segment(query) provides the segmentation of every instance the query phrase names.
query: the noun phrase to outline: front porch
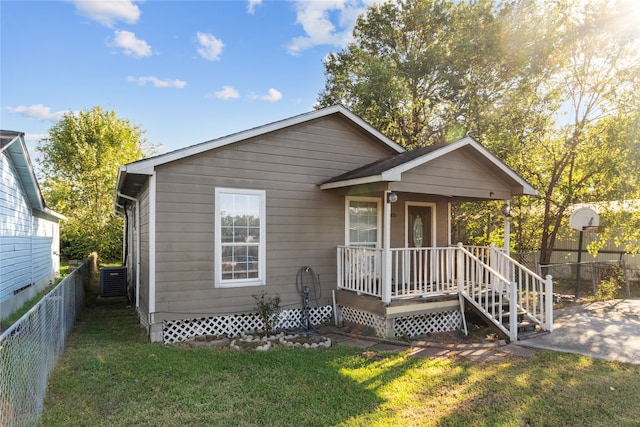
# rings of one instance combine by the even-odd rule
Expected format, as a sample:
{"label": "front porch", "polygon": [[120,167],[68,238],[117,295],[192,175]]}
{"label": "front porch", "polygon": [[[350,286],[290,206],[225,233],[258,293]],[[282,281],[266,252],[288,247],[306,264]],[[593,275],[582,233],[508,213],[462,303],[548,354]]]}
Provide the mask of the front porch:
{"label": "front porch", "polygon": [[[405,152],[374,162],[324,182],[319,188],[343,195],[345,199],[345,245],[337,247],[337,284],[339,304],[354,312],[353,319],[360,318],[373,325],[378,335],[389,336],[408,333],[397,325],[400,318],[422,316],[433,318],[428,312],[447,313],[449,317],[438,320],[445,323],[454,322],[466,330],[465,307],[471,307],[496,326],[507,339],[518,340],[518,325],[526,320],[538,328],[551,331],[552,327],[552,277],[543,278],[514,261],[508,254],[510,230],[509,206],[512,198],[521,195],[535,195],[536,191],[531,185],[470,136],[453,143],[442,143]],[[503,200],[504,230],[504,250],[493,247],[466,247],[461,244],[451,246],[451,204],[457,202]]]}
{"label": "front porch", "polygon": [[525,323],[550,332],[553,328],[553,288],[551,275],[543,278],[512,259],[504,250],[493,247],[467,247],[459,244],[450,247],[392,248],[373,248],[361,246],[338,246],[337,251],[337,300],[341,307],[358,312],[356,316],[369,323],[378,335],[389,337],[407,332],[397,326],[398,319],[437,313],[447,313],[433,321],[447,324],[459,322],[466,333],[465,306],[469,306],[498,328],[507,339],[514,341],[518,340],[519,326]]}

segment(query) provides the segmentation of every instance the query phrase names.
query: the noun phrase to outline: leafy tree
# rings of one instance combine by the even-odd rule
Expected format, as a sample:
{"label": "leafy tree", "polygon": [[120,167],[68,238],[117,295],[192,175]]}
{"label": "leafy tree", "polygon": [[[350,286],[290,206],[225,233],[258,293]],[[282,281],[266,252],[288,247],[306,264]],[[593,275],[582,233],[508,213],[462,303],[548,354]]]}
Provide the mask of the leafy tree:
{"label": "leafy tree", "polygon": [[638,25],[628,18],[635,16],[630,2],[604,0],[578,3],[570,2],[561,3],[562,9],[548,11],[557,14],[562,25],[549,34],[557,47],[549,57],[548,72],[543,83],[536,91],[545,95],[544,112],[545,121],[535,131],[521,137],[525,150],[520,150],[520,160],[512,162],[517,170],[537,188],[541,197],[540,202],[520,214],[532,216],[541,211],[540,222],[533,223],[540,232],[540,263],[548,264],[561,225],[566,224],[568,208],[577,203],[619,200],[625,197],[624,182],[637,182],[636,171],[629,167],[632,160],[629,151],[640,135],[628,126],[628,115],[637,112],[637,104],[625,103],[640,77],[640,35]]}
{"label": "leafy tree", "polygon": [[464,135],[464,123],[474,103],[490,103],[498,87],[491,88],[486,82],[486,75],[497,74],[496,44],[498,31],[492,1],[484,0],[470,4],[439,0],[409,0],[402,2],[391,2],[372,7],[358,19],[354,31],[355,41],[338,53],[330,54],[325,61],[326,86],[319,96],[317,106],[322,107],[340,103],[362,116],[388,136],[408,147],[424,146],[440,141],[444,138],[454,138]]}
{"label": "leafy tree", "polygon": [[38,148],[42,155],[40,159],[42,190],[50,207],[69,218],[61,224],[61,238],[64,256],[80,260],[95,250],[104,259],[117,259],[121,256],[122,240],[122,219],[114,214],[114,202],[115,182],[119,166],[139,159],[152,153],[153,149],[143,137],[143,131],[126,120],[118,118],[114,111],[106,111],[94,106],[91,110],[67,114],[49,130],[49,136],[41,141]]}
{"label": "leafy tree", "polygon": [[[318,99],[319,106],[340,102],[348,106],[395,140],[410,148],[470,133],[535,186],[540,196],[519,198],[513,203],[515,250],[541,248],[541,263],[548,263],[561,225],[566,223],[568,209],[572,204],[637,197],[637,147],[639,134],[637,125],[640,49],[637,4],[629,0],[556,1],[522,0],[499,3],[490,1],[457,2],[442,0],[404,0],[372,8],[356,22],[353,43],[339,53],[330,55],[325,63],[326,84]],[[453,212],[461,222],[455,230],[470,243],[494,243],[501,233],[502,222],[498,204],[456,206]]]}

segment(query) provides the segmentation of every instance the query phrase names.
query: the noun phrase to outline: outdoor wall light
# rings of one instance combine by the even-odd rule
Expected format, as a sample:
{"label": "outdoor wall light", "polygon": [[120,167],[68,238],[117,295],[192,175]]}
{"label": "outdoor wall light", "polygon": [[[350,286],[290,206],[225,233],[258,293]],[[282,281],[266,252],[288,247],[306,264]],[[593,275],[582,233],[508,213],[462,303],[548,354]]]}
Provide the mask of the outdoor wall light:
{"label": "outdoor wall light", "polygon": [[386,198],[387,203],[395,203],[398,199],[398,198],[397,194],[393,192],[388,192]]}
{"label": "outdoor wall light", "polygon": [[505,217],[506,219],[510,219],[512,218],[510,210],[510,204],[509,204],[505,202],[502,206],[501,211],[501,212]]}

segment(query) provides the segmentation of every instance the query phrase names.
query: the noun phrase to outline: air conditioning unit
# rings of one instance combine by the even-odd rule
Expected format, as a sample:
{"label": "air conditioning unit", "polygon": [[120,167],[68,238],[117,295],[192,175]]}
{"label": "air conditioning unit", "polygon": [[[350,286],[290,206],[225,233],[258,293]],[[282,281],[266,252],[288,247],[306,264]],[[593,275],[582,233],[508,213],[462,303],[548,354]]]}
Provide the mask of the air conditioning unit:
{"label": "air conditioning unit", "polygon": [[104,297],[127,296],[127,267],[105,267],[100,269],[100,296]]}

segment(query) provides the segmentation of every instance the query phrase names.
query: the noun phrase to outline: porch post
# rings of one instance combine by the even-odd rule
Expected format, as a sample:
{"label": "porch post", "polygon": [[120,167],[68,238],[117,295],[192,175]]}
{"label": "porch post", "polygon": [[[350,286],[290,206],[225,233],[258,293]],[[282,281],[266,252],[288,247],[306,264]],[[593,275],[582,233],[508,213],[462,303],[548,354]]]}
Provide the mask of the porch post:
{"label": "porch post", "polygon": [[545,325],[547,331],[552,332],[553,330],[553,280],[551,275],[547,275],[545,279]]}
{"label": "porch post", "polygon": [[390,239],[391,206],[389,198],[390,191],[385,191],[384,196],[384,204],[383,213],[384,217],[383,232],[383,251],[382,274],[382,301],[387,304],[391,302],[391,279],[392,275],[391,262]]}
{"label": "porch post", "polygon": [[510,226],[512,217],[510,210],[510,200],[505,200],[502,208],[502,212],[504,216],[504,248],[507,255],[510,255]]}

